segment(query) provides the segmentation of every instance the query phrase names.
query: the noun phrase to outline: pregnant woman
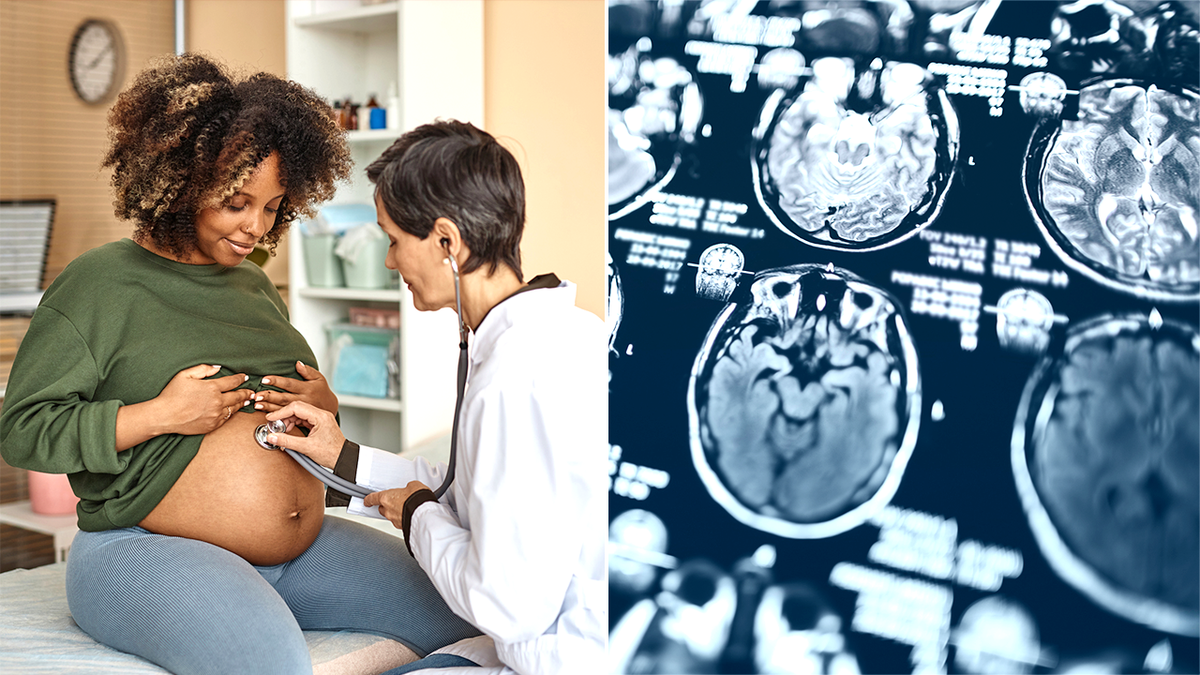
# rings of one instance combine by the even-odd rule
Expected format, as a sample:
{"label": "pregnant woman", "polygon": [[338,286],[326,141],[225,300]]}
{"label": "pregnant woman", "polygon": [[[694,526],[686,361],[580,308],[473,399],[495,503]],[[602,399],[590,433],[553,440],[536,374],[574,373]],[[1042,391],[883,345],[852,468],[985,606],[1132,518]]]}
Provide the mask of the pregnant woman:
{"label": "pregnant woman", "polygon": [[[238,80],[204,57],[184,54],[144,71],[114,104],[109,117],[112,146],[103,164],[113,169],[116,215],[137,223],[133,238],[100,246],[74,260],[47,290],[13,364],[0,426],[3,457],[14,466],[69,475],[78,503],[79,528],[67,567],[67,594],[72,615],[81,628],[106,645],[144,657],[176,673],[305,673],[313,670],[302,630],[360,630],[386,635],[411,648],[415,658],[479,632],[452,614],[397,538],[343,519],[324,517],[323,486],[284,454],[260,449],[252,434],[268,412],[299,400],[336,413],[337,402],[302,336],[288,322],[286,306],[263,272],[245,258],[259,242],[274,249],[290,222],[329,198],[350,169],[349,153],[323,99],[298,85],[264,73]],[[417,622],[405,606],[421,607]]]}

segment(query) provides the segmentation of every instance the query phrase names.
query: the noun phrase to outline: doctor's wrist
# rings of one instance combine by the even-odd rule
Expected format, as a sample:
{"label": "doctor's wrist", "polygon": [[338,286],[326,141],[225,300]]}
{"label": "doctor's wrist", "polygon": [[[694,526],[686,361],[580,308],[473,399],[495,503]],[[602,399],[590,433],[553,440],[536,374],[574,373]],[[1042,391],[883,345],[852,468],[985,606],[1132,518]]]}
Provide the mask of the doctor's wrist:
{"label": "doctor's wrist", "polygon": [[432,501],[436,502],[437,498],[431,490],[425,488],[416,491],[409,495],[404,504],[402,511],[402,530],[406,546],[411,556],[413,554],[410,542],[410,533],[412,518],[417,508],[426,503]]}
{"label": "doctor's wrist", "polygon": [[[352,483],[357,481],[357,470],[360,450],[360,446],[346,438],[333,468],[333,474]],[[330,507],[341,507],[350,505],[350,496],[329,487],[326,491],[326,499],[325,506]]]}

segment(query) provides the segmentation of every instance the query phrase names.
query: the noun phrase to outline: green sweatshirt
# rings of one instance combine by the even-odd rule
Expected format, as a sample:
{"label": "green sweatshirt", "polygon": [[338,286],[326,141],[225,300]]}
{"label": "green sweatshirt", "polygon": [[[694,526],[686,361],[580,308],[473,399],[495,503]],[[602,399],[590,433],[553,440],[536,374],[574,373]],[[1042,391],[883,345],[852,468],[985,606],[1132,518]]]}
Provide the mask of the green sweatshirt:
{"label": "green sweatshirt", "polygon": [[199,364],[222,365],[219,377],[241,372],[251,376],[242,388],[262,389],[261,376],[274,374],[299,379],[294,362],[316,365],[311,349],[289,321],[285,304],[264,273],[250,261],[233,268],[216,265],[187,265],[163,258],[126,239],[88,251],[69,264],[45,293],[12,366],[0,422],[0,454],[13,466],[49,473],[68,473],[73,490],[81,499],[77,509],[80,529],[94,531],[134,526],[154,509],[196,454],[204,436],[163,435],[118,453],[114,444],[118,407],[154,399],[179,371]]}

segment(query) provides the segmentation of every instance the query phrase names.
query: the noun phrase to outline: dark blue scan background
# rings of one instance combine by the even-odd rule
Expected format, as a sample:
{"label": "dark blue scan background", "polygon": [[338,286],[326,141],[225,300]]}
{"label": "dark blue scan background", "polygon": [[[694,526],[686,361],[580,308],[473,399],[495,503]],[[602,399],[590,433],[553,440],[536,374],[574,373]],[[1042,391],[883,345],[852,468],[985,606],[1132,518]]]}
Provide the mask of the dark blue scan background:
{"label": "dark blue scan background", "polygon": [[[1074,665],[1107,672],[1198,672],[1200,652],[1195,631],[1163,629],[1103,605],[1057,571],[1042,550],[1018,493],[1013,460],[1014,429],[1023,393],[1042,362],[1061,352],[1073,328],[1107,316],[1156,317],[1195,337],[1200,323],[1200,303],[1189,292],[1155,296],[1097,278],[1055,250],[1025,197],[1031,142],[1044,118],[1023,109],[1016,86],[1031,73],[1053,73],[1066,85],[1061,120],[1078,116],[1078,90],[1100,79],[1124,79],[1196,99],[1196,4],[1088,2],[797,2],[627,3],[610,0],[610,61],[622,55],[686,70],[703,106],[693,135],[666,133],[654,138],[657,166],[676,161],[674,173],[610,208],[608,247],[621,292],[609,305],[620,312],[610,355],[611,520],[640,509],[666,526],[665,556],[645,563],[655,581],[638,587],[609,583],[614,632],[633,607],[648,612],[641,627],[621,626],[635,646],[614,656],[628,672],[766,672],[754,655],[772,649],[753,619],[763,586],[792,584],[813,590],[822,609],[839,617],[843,645],[811,660],[793,656],[794,672],[836,668],[836,654],[849,654],[861,672],[1065,672]],[[823,538],[793,538],[764,531],[736,519],[707,489],[694,463],[688,411],[689,379],[706,335],[726,303],[696,294],[700,252],[720,242],[739,248],[750,273],[807,262],[846,270],[891,294],[905,316],[919,363],[921,396],[919,431],[906,471],[886,509],[954,522],[957,566],[965,541],[1019,554],[1020,568],[992,590],[895,566],[869,555],[882,536],[878,519]],[[843,57],[866,69],[874,59],[921,64],[945,88],[956,65],[1004,72],[1002,102],[972,93],[948,93],[960,132],[951,182],[935,218],[904,240],[867,251],[817,247],[777,227],[756,194],[754,164],[763,107],[776,88],[758,82],[763,56],[778,45],[752,31],[727,31],[733,14],[748,27],[770,24],[791,36],[807,67],[821,57]],[[962,322],[914,309],[914,288],[901,274],[978,285],[980,305],[995,307],[1004,293],[1023,288],[1044,296],[1060,319],[1048,332],[1049,346],[1023,350],[1000,344],[995,312],[978,311],[975,345],[965,341]],[[713,563],[741,592],[730,613],[717,656],[689,653],[686,625],[672,619],[679,596],[702,607],[712,592],[689,596],[669,577],[695,560]],[[848,564],[888,578],[918,582],[950,596],[941,631],[908,641],[891,636],[903,626],[874,627],[864,613],[896,617],[933,610],[937,602],[903,595],[898,587],[874,597],[899,604],[900,610],[871,609],[862,593],[830,580],[836,566]],[[974,236],[985,256],[980,272],[931,264],[931,233]],[[1030,268],[1052,275],[1049,283],[996,274],[997,241],[1037,245]],[[989,597],[1023,609],[1023,620],[963,625],[966,610]],[[721,203],[740,205],[733,232],[704,231],[703,214],[722,209]],[[1010,40],[993,63],[975,60],[963,47],[992,37]],[[735,84],[738,52],[719,49],[731,45],[757,49],[744,91]],[[1013,58],[1018,37],[1037,47],[1034,65],[1018,65]],[[679,226],[679,202],[701,205],[696,229]],[[1192,208],[1200,204],[1200,175],[1180,175]],[[635,105],[632,94],[613,95],[610,76],[610,112]],[[1009,661],[987,659],[988,642],[1010,646]],[[1033,643],[1037,658],[1015,658],[1018,645]],[[1193,499],[1200,490],[1200,474],[1183,477]],[[733,299],[744,298],[753,275],[742,275]],[[912,556],[929,554],[930,539],[913,542]],[[1143,43],[1149,24],[1156,26],[1156,42]],[[745,562],[757,552],[768,561],[755,567]],[[637,468],[650,469],[657,478],[639,479]],[[1032,623],[1036,635],[1016,634]],[[908,28],[889,32],[889,20]],[[1063,36],[1070,23],[1075,43]]]}

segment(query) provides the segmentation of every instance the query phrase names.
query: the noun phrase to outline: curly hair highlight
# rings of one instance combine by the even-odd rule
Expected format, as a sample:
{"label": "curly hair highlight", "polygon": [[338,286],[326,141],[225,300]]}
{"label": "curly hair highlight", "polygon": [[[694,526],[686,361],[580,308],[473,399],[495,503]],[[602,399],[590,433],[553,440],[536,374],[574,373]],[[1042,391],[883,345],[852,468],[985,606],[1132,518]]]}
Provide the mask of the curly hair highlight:
{"label": "curly hair highlight", "polygon": [[286,190],[273,227],[261,240],[272,253],[291,222],[300,217],[314,218],[317,205],[333,197],[337,182],[348,180],[353,165],[343,131],[335,122],[330,105],[312,90],[265,72],[238,78],[217,62],[195,53],[165,58],[140,73],[115,102],[108,115],[111,146],[101,166],[113,168],[114,205],[116,217],[135,221],[134,240],[148,241],[176,255],[186,256],[196,245],[195,217],[202,209],[218,207],[239,190],[264,159],[275,152],[279,155],[280,181]]}

